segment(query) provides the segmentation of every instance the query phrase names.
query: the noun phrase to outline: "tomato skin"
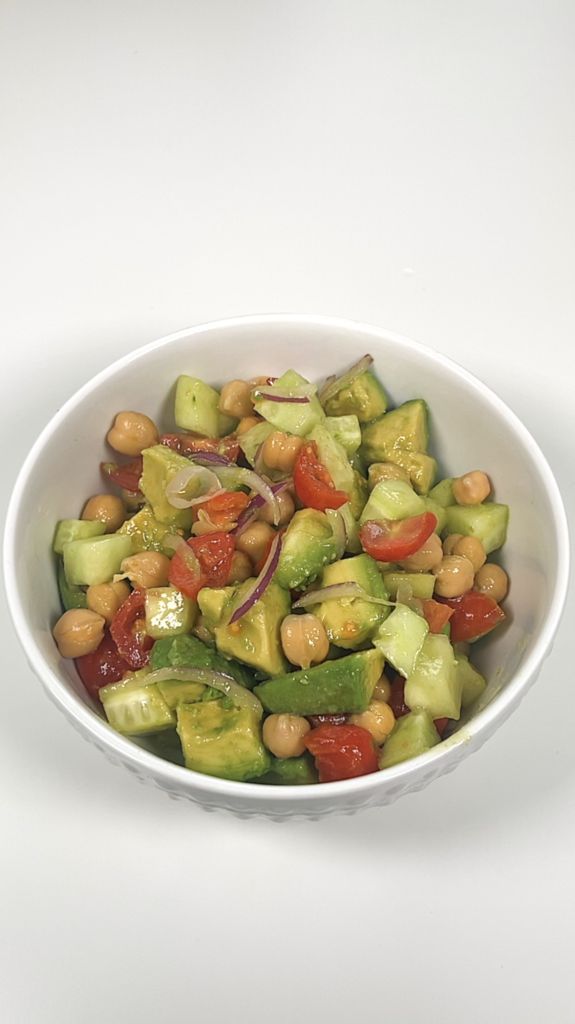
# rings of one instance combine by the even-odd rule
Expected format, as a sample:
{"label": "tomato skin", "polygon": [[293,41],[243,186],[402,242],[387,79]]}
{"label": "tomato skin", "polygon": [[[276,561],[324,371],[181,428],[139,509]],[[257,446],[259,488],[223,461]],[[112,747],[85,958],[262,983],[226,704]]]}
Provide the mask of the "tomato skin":
{"label": "tomato skin", "polygon": [[422,608],[424,616],[428,624],[430,632],[437,634],[441,633],[453,615],[453,609],[447,605],[433,599],[424,599],[422,602]]}
{"label": "tomato skin", "polygon": [[434,720],[434,725],[437,731],[441,738],[442,738],[445,731],[449,722],[449,718],[444,717]]}
{"label": "tomato skin", "polygon": [[441,602],[449,606],[454,611],[450,620],[451,631],[450,638],[453,643],[473,641],[485,635],[495,628],[505,620],[505,613],[493,598],[470,589],[459,598],[442,598]]}
{"label": "tomato skin", "polygon": [[235,547],[234,539],[227,533],[218,531],[204,536],[191,538],[186,542],[193,552],[199,564],[199,574],[187,565],[182,555],[177,551],[171,560],[169,574],[169,582],[191,599],[196,599],[198,592],[205,586],[219,587],[225,585],[230,571]]}
{"label": "tomato skin", "polygon": [[236,524],[239,517],[249,503],[249,498],[244,492],[231,492],[225,491],[203,502],[198,508],[207,515],[213,525],[221,530],[233,528]]}
{"label": "tomato skin", "polygon": [[160,436],[159,443],[185,456],[190,456],[204,452],[219,454],[233,462],[237,461],[240,450],[236,435],[232,434],[222,438],[210,438],[198,437],[190,433],[167,433]]}
{"label": "tomato skin", "polygon": [[135,589],[119,608],[110,625],[110,632],[120,654],[132,670],[143,668],[148,662],[153,640],[145,634],[143,626],[145,603],[145,589]]}
{"label": "tomato skin", "polygon": [[432,534],[437,524],[437,517],[432,513],[427,511],[419,515],[401,520],[369,520],[364,523],[359,532],[360,541],[365,552],[378,561],[395,562],[403,560],[416,552]]}
{"label": "tomato skin", "polygon": [[105,478],[123,489],[132,493],[138,493],[140,480],[143,470],[143,459],[141,455],[136,458],[123,464],[119,464],[114,462],[104,462],[100,464],[101,471]]}
{"label": "tomato skin", "polygon": [[297,457],[293,473],[294,488],[300,501],[304,506],[323,511],[328,508],[337,509],[349,500],[349,496],[343,491],[336,489],[329,473],[319,460],[316,442],[308,442],[302,446]]}
{"label": "tomato skin", "polygon": [[106,630],[99,646],[94,652],[75,659],[75,665],[85,688],[92,698],[98,699],[100,689],[111,683],[118,682],[131,668],[120,654],[108,630]]}
{"label": "tomato skin", "polygon": [[309,731],[304,740],[307,750],[314,756],[320,782],[338,781],[371,773],[378,770],[378,759],[371,734],[367,730],[355,725],[329,725],[325,724]]}
{"label": "tomato skin", "polygon": [[402,717],[410,712],[411,709],[405,704],[404,696],[404,692],[406,680],[401,675],[397,674],[391,685],[391,695],[388,703],[396,719]]}

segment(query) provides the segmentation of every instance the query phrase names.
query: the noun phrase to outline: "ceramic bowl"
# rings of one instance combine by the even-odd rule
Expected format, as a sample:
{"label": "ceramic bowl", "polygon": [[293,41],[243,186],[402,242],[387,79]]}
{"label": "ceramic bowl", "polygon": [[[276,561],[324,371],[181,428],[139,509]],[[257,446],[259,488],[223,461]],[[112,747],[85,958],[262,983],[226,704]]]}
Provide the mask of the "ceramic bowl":
{"label": "ceramic bowl", "polygon": [[[353,812],[363,807],[386,804],[448,772],[479,747],[502,725],[538,676],[557,629],[566,594],[569,546],[565,515],[557,484],[537,444],[515,415],[478,379],[436,352],[379,328],[334,318],[303,315],[262,315],[215,322],[179,332],[142,348],[113,364],[80,389],[52,419],[33,447],[19,475],[7,517],[4,557],[7,594],[17,633],[32,668],[48,694],[76,728],[114,762],[174,797],[190,800],[208,809],[224,808],[240,816],[263,815],[278,819],[294,816],[316,817],[332,812]],[[130,408],[144,411],[170,430],[174,382],[179,373],[189,373],[216,384],[231,378],[280,373],[292,365],[314,381],[342,370],[369,351],[394,404],[422,395],[431,406],[431,450],[438,456],[443,474],[457,475],[474,468],[485,468],[494,482],[496,499],[511,505],[511,521],[503,559],[511,580],[507,624],[478,646],[476,662],[490,682],[483,700],[450,738],[425,754],[382,772],[347,781],[308,787],[276,787],[228,781],[195,773],[156,757],[146,749],[145,741],[135,742],[113,732],[86,696],[72,663],[60,658],[49,631],[60,611],[53,560],[49,555],[56,520],[78,514],[84,498],[102,489],[97,464],[108,456],[103,436],[118,409]]]}

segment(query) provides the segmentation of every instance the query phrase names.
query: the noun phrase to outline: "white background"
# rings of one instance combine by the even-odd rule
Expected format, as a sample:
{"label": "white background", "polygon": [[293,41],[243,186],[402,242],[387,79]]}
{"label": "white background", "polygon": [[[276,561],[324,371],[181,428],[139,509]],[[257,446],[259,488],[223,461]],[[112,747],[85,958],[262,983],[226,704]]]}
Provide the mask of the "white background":
{"label": "white background", "polygon": [[[0,4],[1,152],[0,228],[2,484],[6,501],[18,467],[39,429],[77,387],[109,362],[155,337],[212,318],[248,312],[305,311],[353,316],[412,336],[456,359],[496,389],[533,430],[574,512],[575,167],[575,9],[572,3],[450,0],[283,0],[156,0],[5,0]],[[539,682],[501,733],[453,774],[391,807],[348,818],[281,825],[208,814],[142,786],[82,741],[39,691],[2,610],[0,930],[0,1014],[3,1024],[96,1024],[169,1021],[383,1021],[460,1023],[574,1021],[575,761],[571,607]]]}

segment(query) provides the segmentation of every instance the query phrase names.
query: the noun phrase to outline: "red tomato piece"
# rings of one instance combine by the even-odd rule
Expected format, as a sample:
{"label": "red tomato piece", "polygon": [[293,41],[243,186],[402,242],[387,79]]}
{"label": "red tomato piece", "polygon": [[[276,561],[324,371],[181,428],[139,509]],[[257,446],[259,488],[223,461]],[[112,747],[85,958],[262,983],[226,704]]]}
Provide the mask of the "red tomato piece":
{"label": "red tomato piece", "polygon": [[135,589],[119,608],[110,625],[110,632],[120,654],[128,664],[131,669],[136,670],[144,667],[149,662],[149,654],[153,641],[145,632],[144,623],[145,593],[144,589]]}
{"label": "red tomato piece", "polygon": [[450,719],[445,717],[434,720],[434,724],[437,731],[442,738]]}
{"label": "red tomato piece", "polygon": [[327,725],[338,726],[345,724],[347,720],[347,715],[343,714],[335,714],[331,715],[327,714],[311,716],[308,716],[308,720],[312,726],[313,729],[325,724]]}
{"label": "red tomato piece", "polygon": [[249,496],[242,492],[229,492],[225,491],[205,501],[199,507],[208,517],[213,525],[221,530],[233,528],[236,524],[239,517],[249,503]]}
{"label": "red tomato piece", "polygon": [[199,591],[206,586],[219,587],[225,585],[230,571],[235,546],[233,537],[224,532],[215,532],[204,536],[190,538],[187,542],[193,557],[188,561],[185,557],[185,552],[177,551],[171,560],[169,575],[170,583],[190,598],[195,599]]}
{"label": "red tomato piece", "polygon": [[459,598],[444,598],[440,600],[454,610],[450,621],[451,629],[450,639],[453,643],[473,641],[487,634],[505,620],[505,613],[493,598],[470,589]]}
{"label": "red tomato piece", "polygon": [[97,699],[101,688],[111,683],[118,682],[131,668],[120,654],[108,630],[106,630],[99,646],[95,651],[75,659],[76,668],[87,691],[92,698]]}
{"label": "red tomato piece", "polygon": [[361,544],[366,553],[378,561],[391,562],[401,561],[418,551],[433,532],[437,524],[437,517],[432,512],[425,512],[419,515],[401,520],[369,520],[362,525],[359,535]]}
{"label": "red tomato piece", "polygon": [[438,634],[441,633],[453,615],[453,609],[448,606],[433,599],[424,599],[422,602],[422,608],[424,616],[429,626],[430,632]]}
{"label": "red tomato piece", "polygon": [[189,456],[203,452],[213,453],[222,455],[234,462],[237,460],[240,450],[236,435],[232,434],[221,438],[212,438],[198,437],[190,433],[168,433],[161,435],[159,443],[185,456]]}
{"label": "red tomato piece", "polygon": [[338,508],[349,500],[349,496],[343,491],[336,489],[329,473],[319,460],[316,442],[308,442],[302,446],[298,454],[294,468],[293,476],[294,486],[297,496],[304,506],[323,511],[328,508],[333,509]]}
{"label": "red tomato piece", "polygon": [[123,464],[119,464],[114,462],[105,462],[101,463],[101,470],[104,477],[121,488],[132,493],[139,492],[139,483],[143,470],[143,460],[140,455],[136,458]]}
{"label": "red tomato piece", "polygon": [[396,719],[402,717],[410,712],[411,709],[405,704],[404,695],[405,684],[406,680],[401,675],[397,674],[391,685],[391,693],[389,701],[389,705]]}
{"label": "red tomato piece", "polygon": [[309,731],[304,740],[307,749],[314,756],[320,782],[328,782],[351,778],[378,771],[378,759],[371,734],[367,730],[355,725],[329,725],[325,724]]}

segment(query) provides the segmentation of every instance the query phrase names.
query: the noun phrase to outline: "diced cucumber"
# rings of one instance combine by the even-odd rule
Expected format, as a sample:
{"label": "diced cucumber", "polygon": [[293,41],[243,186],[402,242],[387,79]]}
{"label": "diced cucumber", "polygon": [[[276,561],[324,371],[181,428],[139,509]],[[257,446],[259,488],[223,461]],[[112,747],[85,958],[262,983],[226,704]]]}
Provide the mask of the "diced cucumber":
{"label": "diced cucumber", "polygon": [[190,460],[163,445],[156,445],[143,451],[143,471],[140,482],[140,487],[147,501],[151,507],[153,515],[156,521],[170,527],[172,531],[176,528],[190,529],[192,521],[192,509],[177,509],[168,502],[166,495],[166,488],[170,481],[181,471],[190,467]]}
{"label": "diced cucumber", "polygon": [[179,704],[177,710],[178,722],[177,726],[187,767],[198,772],[223,778],[241,781],[261,776],[267,772],[270,766],[270,757],[261,740],[261,726],[255,714],[250,709],[226,706],[224,701],[214,700],[189,704]]}
{"label": "diced cucumber", "polygon": [[143,735],[174,727],[175,716],[163,698],[156,684],[146,685],[145,676],[131,676],[119,682],[111,684],[99,690],[99,696],[110,724],[116,731],[128,736]]}
{"label": "diced cucumber", "polygon": [[480,540],[487,555],[502,546],[506,539],[509,516],[509,508],[506,504],[490,503],[462,506],[456,505],[446,508],[446,522],[444,530],[448,534],[457,533],[466,536],[473,536]]}
{"label": "diced cucumber", "polygon": [[431,512],[436,516],[437,522],[435,529],[436,533],[440,534],[445,527],[447,518],[446,509],[428,495],[423,497],[423,500],[425,504],[425,510]]}
{"label": "diced cucumber", "polygon": [[206,689],[205,685],[201,683],[189,682],[177,680],[165,680],[156,684],[161,695],[170,709],[175,710],[180,703],[192,703],[201,699]]}
{"label": "diced cucumber", "polygon": [[457,676],[455,665],[455,657],[451,643],[446,635],[429,633],[426,637],[413,670],[406,680],[404,695],[405,702],[412,710],[421,709],[428,711],[433,719],[445,717],[456,719],[460,718],[462,687],[462,678]]}
{"label": "diced cucumber", "polygon": [[251,428],[239,437],[239,445],[248,461],[253,468],[258,450],[269,435],[273,432],[274,428],[272,424],[264,421]]}
{"label": "diced cucumber", "polygon": [[58,586],[61,602],[64,610],[87,607],[87,602],[86,591],[81,587],[68,584],[65,574],[63,562],[59,557],[57,573]]}
{"label": "diced cucumber", "polygon": [[131,537],[120,534],[110,534],[91,538],[75,540],[65,544],[63,553],[65,577],[69,585],[87,586],[110,582],[115,574],[120,572],[122,561],[133,553]]}
{"label": "diced cucumber", "polygon": [[362,430],[362,454],[368,463],[390,461],[392,452],[399,450],[414,452],[426,452],[428,441],[428,411],[426,403],[421,399],[416,399],[404,403],[367,426]]}
{"label": "diced cucumber", "polygon": [[433,487],[429,493],[429,498],[432,499],[444,508],[455,504],[455,500],[453,494],[453,478],[444,478]]}
{"label": "diced cucumber", "polygon": [[413,597],[423,600],[432,598],[435,584],[435,577],[429,573],[411,573],[390,571],[384,573],[384,581],[390,595],[390,599],[395,599],[397,595],[397,591],[400,584],[405,583],[409,585],[412,589]]}
{"label": "diced cucumber", "polygon": [[219,393],[213,388],[201,380],[187,375],[182,375],[177,379],[176,388],[174,414],[175,421],[178,427],[204,436],[217,437],[230,433],[237,421],[219,412]]}
{"label": "diced cucumber", "polygon": [[352,455],[359,449],[361,442],[361,431],[359,421],[356,415],[349,415],[345,416],[326,416],[325,425],[336,441],[342,445],[348,456]]}
{"label": "diced cucumber", "polygon": [[146,633],[151,637],[155,639],[174,636],[190,632],[194,624],[197,613],[197,603],[188,598],[179,590],[173,587],[158,587],[147,589],[145,593],[145,611]]}
{"label": "diced cucumber", "polygon": [[384,480],[401,480],[409,484],[410,482],[410,477],[408,472],[395,462],[388,461],[373,463],[369,466],[368,473],[368,483],[370,491],[373,490],[376,484]]}
{"label": "diced cucumber", "polygon": [[[255,411],[276,428],[281,431],[300,436],[305,436],[318,424],[324,420],[325,416],[314,389],[309,402],[301,403],[277,402],[262,398],[256,398],[254,405]],[[310,387],[309,382],[294,370],[288,370],[271,386],[265,389],[267,393],[273,394],[275,389],[284,392],[296,394],[303,385]]]}
{"label": "diced cucumber", "polygon": [[374,646],[380,651],[391,665],[406,678],[410,676],[413,671],[429,630],[429,626],[424,618],[405,605],[398,605],[380,626],[373,639]]}
{"label": "diced cucumber", "polygon": [[317,445],[319,461],[327,470],[336,488],[351,495],[354,485],[354,471],[343,448],[326,427],[321,424],[315,427],[308,435],[309,440]]}
{"label": "diced cucumber", "polygon": [[132,548],[135,553],[145,551],[156,551],[172,555],[172,548],[164,548],[163,543],[165,537],[173,533],[173,527],[165,523],[161,523],[156,519],[150,506],[145,504],[135,515],[125,521],[118,532],[132,537]]}
{"label": "diced cucumber", "polygon": [[106,532],[106,524],[97,520],[87,520],[67,519],[60,521],[57,525],[53,542],[53,551],[59,555],[63,554],[64,543],[65,544],[78,539],[87,539],[102,535]]}
{"label": "diced cucumber", "polygon": [[437,471],[437,462],[433,457],[423,452],[414,452],[398,448],[389,451],[388,456],[389,461],[394,462],[406,472],[409,480],[417,493],[423,495],[427,494],[434,481]]}
{"label": "diced cucumber", "polygon": [[466,709],[474,703],[482,694],[486,688],[487,684],[485,679],[479,672],[470,662],[467,656],[457,652],[456,657],[456,673],[462,688],[461,703],[462,708]]}
{"label": "diced cucumber", "polygon": [[399,520],[421,514],[426,508],[424,500],[418,496],[410,485],[401,480],[383,480],[374,487],[359,519],[360,525],[369,520],[387,519],[392,520]]}
{"label": "diced cucumber", "polygon": [[426,711],[417,710],[399,718],[396,723],[392,732],[384,744],[379,760],[379,769],[384,769],[424,753],[440,742],[440,737],[430,716]]}
{"label": "diced cucumber", "polygon": [[255,687],[254,691],[268,712],[289,713],[303,715],[350,713],[360,713],[367,709],[375,687],[383,668],[383,656],[378,650],[372,649],[366,651],[354,653],[337,660],[325,662],[309,669],[294,672],[265,682]]}
{"label": "diced cucumber", "polygon": [[332,386],[328,398],[324,400],[325,411],[330,416],[355,415],[361,423],[366,423],[385,413],[387,406],[387,396],[382,386],[376,376],[369,370],[354,377],[350,374],[344,374],[339,378],[335,394]]}

